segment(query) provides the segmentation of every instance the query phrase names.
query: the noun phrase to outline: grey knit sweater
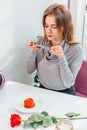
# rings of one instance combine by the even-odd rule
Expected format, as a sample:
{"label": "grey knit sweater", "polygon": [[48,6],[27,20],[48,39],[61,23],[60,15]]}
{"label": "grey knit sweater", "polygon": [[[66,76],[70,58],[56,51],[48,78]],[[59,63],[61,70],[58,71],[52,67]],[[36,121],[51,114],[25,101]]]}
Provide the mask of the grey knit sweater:
{"label": "grey knit sweater", "polygon": [[[69,88],[74,85],[77,74],[82,64],[82,62],[85,58],[85,51],[81,45],[80,44],[70,45],[64,42],[62,42],[61,45],[64,51],[64,56],[61,58],[59,58],[57,57],[52,60],[51,61],[46,58],[47,52],[47,50],[40,49],[36,52],[33,52],[29,51],[29,57],[27,61],[27,69],[29,73],[31,73],[35,71],[37,69],[38,74],[40,82],[43,86],[49,89],[59,90],[63,90]],[[43,39],[40,37],[36,43],[42,45],[43,43]]]}

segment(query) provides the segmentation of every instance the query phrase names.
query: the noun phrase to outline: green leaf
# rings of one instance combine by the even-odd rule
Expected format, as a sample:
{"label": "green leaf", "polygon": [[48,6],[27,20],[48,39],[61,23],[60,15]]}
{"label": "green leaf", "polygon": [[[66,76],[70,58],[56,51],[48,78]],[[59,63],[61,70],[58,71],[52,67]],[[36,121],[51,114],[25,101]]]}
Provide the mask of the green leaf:
{"label": "green leaf", "polygon": [[80,115],[79,113],[70,112],[65,114],[67,117],[76,117]]}
{"label": "green leaf", "polygon": [[24,128],[28,126],[32,123],[34,122],[31,120],[25,120],[24,123]]}
{"label": "green leaf", "polygon": [[34,87],[39,87],[39,85],[34,84]]}
{"label": "green leaf", "polygon": [[79,113],[74,113],[75,118],[76,117],[80,115]]}
{"label": "green leaf", "polygon": [[41,122],[34,122],[33,124],[32,122],[32,126],[35,130],[36,129],[39,127],[40,123]]}
{"label": "green leaf", "polygon": [[48,116],[48,112],[44,111],[40,113],[44,115],[44,116]]}
{"label": "green leaf", "polygon": [[52,121],[51,118],[52,117],[47,116],[43,119],[42,124],[44,128],[45,128],[50,126]]}
{"label": "green leaf", "polygon": [[39,38],[41,36],[39,35],[35,38]]}
{"label": "green leaf", "polygon": [[34,77],[34,81],[35,83],[39,83],[39,79],[37,73],[36,74]]}
{"label": "green leaf", "polygon": [[56,117],[51,117],[53,123],[56,124],[58,122]]}
{"label": "green leaf", "polygon": [[29,119],[30,120],[34,122],[39,122],[43,120],[44,119],[44,115],[43,115],[39,113],[34,113],[34,115],[33,113]]}

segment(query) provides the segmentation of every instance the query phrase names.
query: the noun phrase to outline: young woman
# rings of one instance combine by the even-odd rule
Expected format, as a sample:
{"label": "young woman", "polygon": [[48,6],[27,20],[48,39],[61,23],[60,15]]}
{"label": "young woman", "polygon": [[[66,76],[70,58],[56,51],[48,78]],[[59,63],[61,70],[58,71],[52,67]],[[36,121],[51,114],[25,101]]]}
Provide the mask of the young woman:
{"label": "young woman", "polygon": [[[27,62],[27,68],[29,73],[31,73],[35,71],[36,68],[37,70],[40,83],[40,87],[52,90],[61,92],[75,95],[74,85],[77,74],[81,66],[84,59],[84,50],[80,44],[75,42],[74,39],[74,31],[71,14],[68,8],[67,9],[64,5],[56,4],[52,4],[54,5],[50,5],[45,11],[43,15],[43,20],[42,18],[44,32],[44,36],[43,37],[39,37],[38,41],[36,43],[33,41],[28,43],[29,54],[29,58]],[[40,46],[42,45],[45,45],[45,47]]]}

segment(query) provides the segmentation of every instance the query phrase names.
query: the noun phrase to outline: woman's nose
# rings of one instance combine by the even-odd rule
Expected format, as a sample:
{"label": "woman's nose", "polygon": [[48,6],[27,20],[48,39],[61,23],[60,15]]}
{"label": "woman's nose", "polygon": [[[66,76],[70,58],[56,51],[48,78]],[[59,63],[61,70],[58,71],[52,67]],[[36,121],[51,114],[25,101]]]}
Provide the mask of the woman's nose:
{"label": "woman's nose", "polygon": [[52,33],[52,28],[50,26],[48,29],[48,33]]}

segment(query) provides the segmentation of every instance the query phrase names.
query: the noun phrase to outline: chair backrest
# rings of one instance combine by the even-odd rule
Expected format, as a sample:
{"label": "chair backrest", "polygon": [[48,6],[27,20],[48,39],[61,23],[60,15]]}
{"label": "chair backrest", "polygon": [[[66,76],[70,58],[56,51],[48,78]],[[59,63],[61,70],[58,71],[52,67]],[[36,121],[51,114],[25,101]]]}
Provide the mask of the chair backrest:
{"label": "chair backrest", "polygon": [[82,64],[81,68],[78,73],[75,81],[75,87],[76,91],[77,91],[87,96],[87,60],[84,60]]}

